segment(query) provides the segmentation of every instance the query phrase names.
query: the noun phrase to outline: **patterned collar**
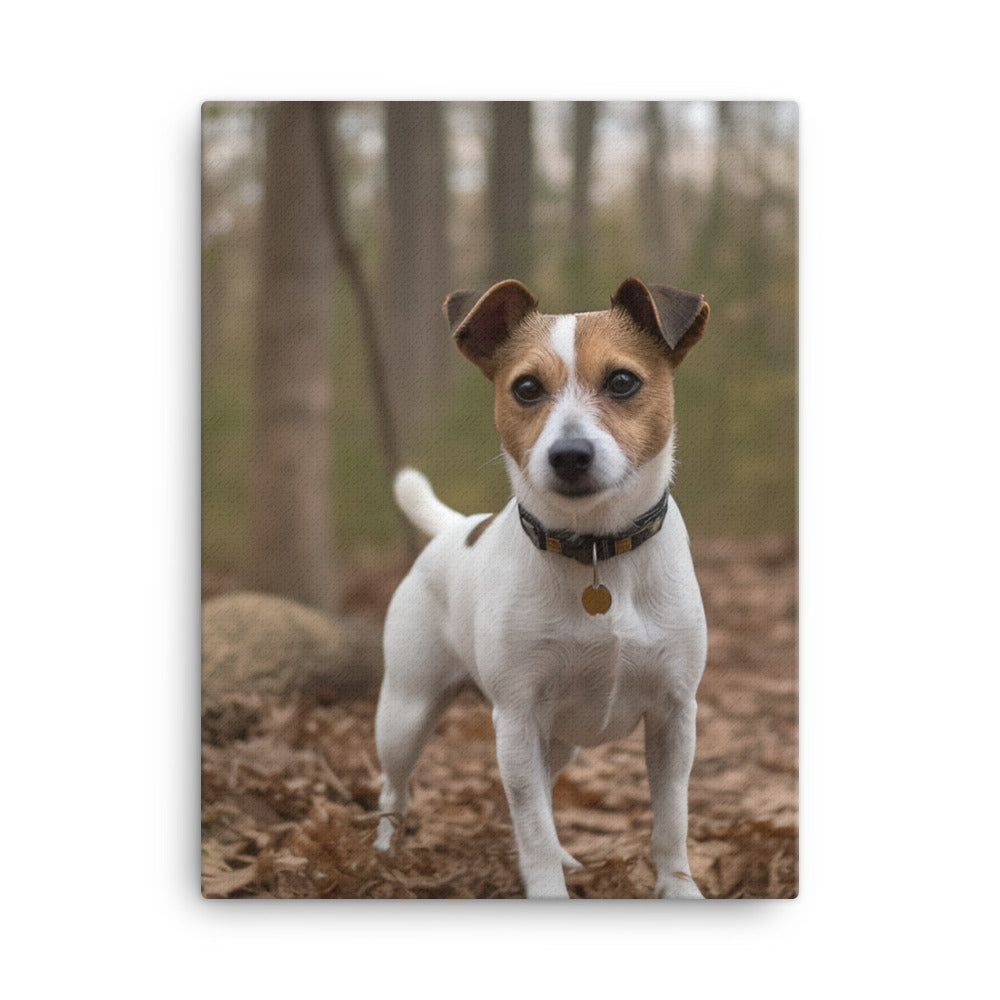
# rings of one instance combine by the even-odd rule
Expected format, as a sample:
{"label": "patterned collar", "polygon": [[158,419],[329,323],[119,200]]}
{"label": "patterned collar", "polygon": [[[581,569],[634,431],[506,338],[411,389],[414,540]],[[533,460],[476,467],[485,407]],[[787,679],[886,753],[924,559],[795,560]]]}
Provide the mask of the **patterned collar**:
{"label": "patterned collar", "polygon": [[635,520],[624,533],[613,535],[581,535],[568,530],[549,531],[518,502],[518,510],[522,527],[535,546],[542,550],[553,552],[572,558],[588,566],[594,562],[595,550],[597,560],[606,560],[634,549],[653,536],[661,529],[669,502],[669,490],[655,506]]}

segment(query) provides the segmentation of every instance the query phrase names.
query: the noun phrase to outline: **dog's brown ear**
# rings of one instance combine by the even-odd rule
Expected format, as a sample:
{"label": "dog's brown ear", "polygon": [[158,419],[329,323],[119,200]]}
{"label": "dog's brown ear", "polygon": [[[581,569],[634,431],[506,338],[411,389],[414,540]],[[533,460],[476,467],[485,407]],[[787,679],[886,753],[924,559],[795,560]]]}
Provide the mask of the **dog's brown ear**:
{"label": "dog's brown ear", "polygon": [[536,308],[536,299],[526,287],[518,281],[511,279],[496,284],[480,297],[475,292],[463,291],[452,293],[445,301],[444,310],[458,347],[467,358],[475,364],[491,379],[494,373],[493,358],[497,349],[507,338],[515,326],[530,312]]}
{"label": "dog's brown ear", "polygon": [[690,349],[700,338],[708,319],[709,307],[703,296],[668,286],[656,285],[647,286],[637,279],[630,277],[621,284],[612,298],[613,307],[623,309],[642,329],[661,337],[670,352],[671,359],[675,368]]}
{"label": "dog's brown ear", "polygon": [[456,329],[470,312],[481,296],[479,292],[468,290],[463,290],[450,293],[447,297],[444,304],[444,311],[450,327],[454,335]]}

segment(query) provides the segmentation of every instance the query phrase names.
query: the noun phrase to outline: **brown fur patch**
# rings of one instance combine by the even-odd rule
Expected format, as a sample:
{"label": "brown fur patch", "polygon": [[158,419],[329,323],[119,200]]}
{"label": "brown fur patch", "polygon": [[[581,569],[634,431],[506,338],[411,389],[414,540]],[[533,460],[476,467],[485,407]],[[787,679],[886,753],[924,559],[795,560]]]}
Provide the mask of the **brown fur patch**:
{"label": "brown fur patch", "polygon": [[465,544],[468,547],[472,547],[478,540],[483,533],[496,518],[497,514],[493,513],[475,525],[466,537]]}
{"label": "brown fur patch", "polygon": [[519,403],[512,394],[512,387],[519,378],[529,374],[538,379],[547,395],[553,396],[567,383],[568,371],[565,363],[548,344],[549,331],[555,316],[535,313],[528,316],[511,335],[498,351],[495,359],[494,386],[494,417],[499,434],[508,452],[518,465],[522,465],[525,454],[534,444],[542,430],[551,407],[550,401],[544,400],[528,406]]}
{"label": "brown fur patch", "polygon": [[[633,466],[639,467],[660,452],[668,440],[673,424],[673,367],[664,344],[653,336],[639,329],[628,315],[613,311],[582,314],[577,317],[576,338],[576,377],[594,393],[601,423],[615,438]],[[638,375],[643,384],[631,398],[621,400],[610,397],[604,387],[609,376],[617,369],[625,369]]]}

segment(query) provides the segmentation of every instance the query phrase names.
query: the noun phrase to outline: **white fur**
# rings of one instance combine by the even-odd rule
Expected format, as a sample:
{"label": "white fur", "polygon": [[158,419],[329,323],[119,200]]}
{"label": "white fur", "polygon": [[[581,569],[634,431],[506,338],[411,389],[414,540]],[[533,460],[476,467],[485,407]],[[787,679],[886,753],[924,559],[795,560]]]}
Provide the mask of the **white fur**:
{"label": "white fur", "polygon": [[[662,530],[635,551],[600,563],[600,577],[614,598],[607,615],[590,617],[581,605],[581,594],[592,578],[592,568],[534,547],[524,532],[513,500],[470,548],[465,539],[483,515],[465,518],[439,503],[420,474],[407,469],[397,479],[396,494],[406,515],[434,536],[392,598],[385,624],[385,675],[376,718],[376,741],[384,775],[376,848],[388,851],[397,819],[407,808],[407,780],[426,739],[457,686],[470,675],[492,703],[499,766],[513,821],[522,877],[528,897],[567,897],[562,869],[579,864],[559,846],[551,804],[551,781],[577,748],[625,738],[643,718],[653,816],[652,854],[657,870],[656,896],[700,898],[687,861],[687,787],[695,744],[695,694],[705,663],[707,629],[682,517],[672,498]],[[555,405],[524,471],[508,461],[516,496],[548,527],[596,533],[616,532],[656,502],[670,483],[674,440],[640,469],[630,469],[613,437],[599,423],[583,391],[572,383]],[[594,439],[605,489],[592,497],[567,499],[553,492],[545,467],[536,459],[567,426]],[[566,348],[570,324],[558,318],[550,342]]]}
{"label": "white fur", "polygon": [[571,379],[575,374],[575,350],[576,316],[572,314],[556,316],[549,332],[549,343],[552,348],[567,366]]}

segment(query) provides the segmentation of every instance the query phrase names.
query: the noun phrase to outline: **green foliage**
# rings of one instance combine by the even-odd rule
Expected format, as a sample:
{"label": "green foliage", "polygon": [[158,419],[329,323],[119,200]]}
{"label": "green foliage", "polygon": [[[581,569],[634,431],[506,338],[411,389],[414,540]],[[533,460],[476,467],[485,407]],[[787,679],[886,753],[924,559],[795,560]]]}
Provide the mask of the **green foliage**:
{"label": "green foliage", "polygon": [[250,467],[248,458],[250,434],[250,358],[244,346],[230,342],[217,345],[212,357],[206,358],[203,365],[202,398],[202,536],[204,561],[212,566],[237,567],[244,562],[246,540]]}

